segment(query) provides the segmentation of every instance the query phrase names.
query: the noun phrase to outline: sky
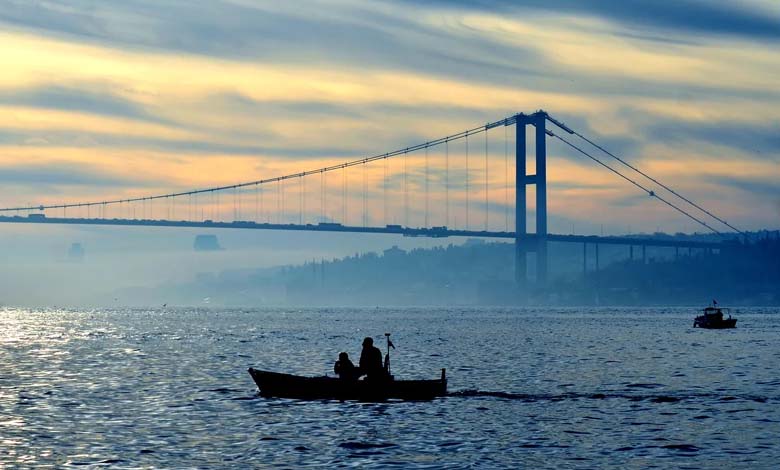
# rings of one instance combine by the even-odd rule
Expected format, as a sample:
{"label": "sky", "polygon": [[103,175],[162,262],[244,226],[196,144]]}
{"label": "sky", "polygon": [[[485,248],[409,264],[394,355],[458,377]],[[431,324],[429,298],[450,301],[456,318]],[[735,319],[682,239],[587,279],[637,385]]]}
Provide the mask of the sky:
{"label": "sky", "polygon": [[[351,0],[272,2],[249,0],[127,0],[111,2],[88,0],[0,0],[0,207],[136,197],[267,178],[374,155],[437,138],[521,112],[546,111],[739,228],[749,230],[780,227],[780,4],[773,0],[656,2],[652,0],[406,1]],[[187,201],[113,209],[110,216],[171,215],[177,218],[331,221],[351,223],[465,226],[470,209],[469,228],[511,229],[512,172],[506,151],[514,142],[502,126],[471,140],[467,183],[465,143],[451,143],[449,174],[444,171],[445,149],[430,149],[428,171],[422,151],[394,161],[327,177],[325,203],[319,177],[290,183],[285,187],[223,195],[221,199]],[[548,140],[548,163],[550,231],[560,233],[702,232],[707,231],[556,141]],[[79,239],[70,229],[52,229],[63,240]],[[5,229],[7,236],[32,233],[29,227]],[[489,170],[484,172],[485,147],[489,155]],[[344,205],[345,184],[352,201]],[[408,165],[406,184],[401,172]]]}
{"label": "sky", "polygon": [[[544,109],[741,228],[776,226],[780,213],[780,78],[780,5],[771,0],[734,2],[576,1],[476,2],[442,1],[418,2],[308,1],[292,3],[230,0],[200,2],[135,0],[119,2],[5,0],[2,4],[0,54],[5,69],[0,80],[0,177],[3,183],[2,205],[66,202],[156,194],[271,177],[393,150],[520,112]],[[598,220],[598,224],[687,231],[701,229],[555,141],[549,144],[550,211],[565,224]],[[492,223],[501,226],[504,195],[502,133],[500,128],[492,136],[489,200],[497,209]],[[470,169],[472,200],[484,199],[476,183],[485,178],[479,165]],[[441,154],[431,164],[431,182],[440,184]],[[362,174],[347,174],[354,189],[362,186]],[[372,168],[368,178],[375,189],[380,168]],[[411,156],[419,178],[422,154]],[[366,211],[379,222],[378,206]],[[419,183],[409,191],[419,195]]]}

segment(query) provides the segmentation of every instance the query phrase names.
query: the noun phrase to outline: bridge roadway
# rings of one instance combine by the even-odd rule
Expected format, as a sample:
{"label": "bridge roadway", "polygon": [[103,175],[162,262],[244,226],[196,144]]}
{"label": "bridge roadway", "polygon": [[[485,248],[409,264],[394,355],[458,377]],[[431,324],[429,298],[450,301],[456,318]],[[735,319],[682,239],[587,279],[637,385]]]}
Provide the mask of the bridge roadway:
{"label": "bridge roadway", "polygon": [[[450,229],[445,227],[419,228],[404,227],[399,225],[388,225],[381,227],[348,226],[337,223],[299,224],[284,224],[258,223],[251,221],[220,222],[208,220],[204,221],[129,219],[73,218],[62,218],[46,217],[37,213],[27,217],[17,216],[0,216],[0,223],[53,224],[164,227],[279,230],[299,231],[335,232],[386,234],[393,234],[411,237],[428,237],[435,238],[458,237],[514,239],[516,233],[503,231],[479,231]],[[720,242],[689,241],[654,238],[548,234],[547,240],[553,242],[562,242],[613,245],[719,249],[729,244]],[[521,237],[521,241],[527,241],[532,245],[536,240],[536,235],[530,234]]]}

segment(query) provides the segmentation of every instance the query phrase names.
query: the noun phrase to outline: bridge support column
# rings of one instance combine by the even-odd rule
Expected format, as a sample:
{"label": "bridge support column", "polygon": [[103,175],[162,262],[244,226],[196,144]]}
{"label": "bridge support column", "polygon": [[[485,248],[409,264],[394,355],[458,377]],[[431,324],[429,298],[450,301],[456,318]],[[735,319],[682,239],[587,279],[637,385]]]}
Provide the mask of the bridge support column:
{"label": "bridge support column", "polygon": [[583,273],[583,277],[585,277],[587,273],[587,243],[583,243],[583,253],[582,258],[583,262],[582,267]]}
{"label": "bridge support column", "polygon": [[[516,138],[516,226],[515,249],[515,278],[518,285],[523,287],[527,282],[527,255],[528,251],[527,226],[527,205],[526,186],[536,184],[536,229],[535,238],[536,264],[535,268],[537,285],[546,285],[548,268],[547,245],[546,135],[545,128],[547,116],[542,110],[531,115],[519,114],[515,116]],[[527,174],[527,151],[526,128],[529,124],[535,127],[535,146],[536,174],[532,175]]]}
{"label": "bridge support column", "polygon": [[546,175],[546,134],[545,130],[546,118],[546,114],[538,112],[534,114],[536,135],[535,137],[536,149],[536,175],[535,179],[536,187],[536,226],[537,242],[536,265],[537,283],[542,286],[546,284],[547,280],[548,263],[547,248],[547,198]]}
{"label": "bridge support column", "polygon": [[527,240],[523,239],[527,232],[527,226],[526,187],[527,183],[526,172],[526,126],[524,122],[521,125],[520,115],[517,115],[515,124],[516,136],[516,197],[515,206],[516,210],[515,219],[515,279],[518,286],[524,287],[527,280]]}

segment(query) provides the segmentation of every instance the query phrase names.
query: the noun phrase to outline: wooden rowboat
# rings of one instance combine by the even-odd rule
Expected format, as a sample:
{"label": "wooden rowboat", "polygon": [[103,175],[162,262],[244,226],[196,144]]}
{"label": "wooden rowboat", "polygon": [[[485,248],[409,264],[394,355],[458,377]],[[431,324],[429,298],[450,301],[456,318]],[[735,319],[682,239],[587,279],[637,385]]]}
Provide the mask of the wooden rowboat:
{"label": "wooden rowboat", "polygon": [[248,371],[257,385],[262,396],[269,397],[308,399],[354,400],[376,402],[390,399],[409,400],[429,400],[446,395],[447,382],[444,368],[440,379],[432,380],[396,380],[389,376],[385,379],[377,380],[349,380],[333,377],[306,377],[260,370],[249,368]]}

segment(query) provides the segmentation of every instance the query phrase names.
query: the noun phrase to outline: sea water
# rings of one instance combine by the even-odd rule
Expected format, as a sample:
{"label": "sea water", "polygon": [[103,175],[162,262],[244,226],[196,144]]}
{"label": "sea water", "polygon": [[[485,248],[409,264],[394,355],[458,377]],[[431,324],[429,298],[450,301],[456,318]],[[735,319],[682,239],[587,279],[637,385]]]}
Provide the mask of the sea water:
{"label": "sea water", "polygon": [[[70,466],[120,468],[264,468],[268,467],[453,468],[777,468],[780,458],[780,316],[773,309],[739,309],[737,329],[716,331],[692,328],[695,308],[477,309],[473,308],[257,309],[161,309],[33,310],[0,308],[0,468],[60,468]],[[330,375],[339,352],[346,351],[357,362],[363,337],[371,335],[385,352],[384,332],[392,333],[391,368],[397,379],[436,379],[446,367],[451,396],[428,402],[365,403],[261,398],[247,371],[248,367],[305,375]]]}

